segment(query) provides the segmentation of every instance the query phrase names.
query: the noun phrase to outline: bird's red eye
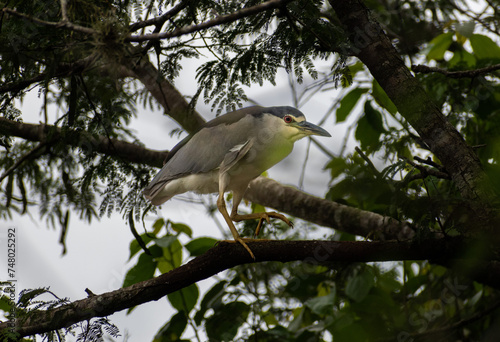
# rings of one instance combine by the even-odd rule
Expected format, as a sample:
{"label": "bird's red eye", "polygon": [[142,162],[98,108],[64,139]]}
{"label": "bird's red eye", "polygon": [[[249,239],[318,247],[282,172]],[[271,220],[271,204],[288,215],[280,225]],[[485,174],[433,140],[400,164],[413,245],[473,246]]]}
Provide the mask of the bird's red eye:
{"label": "bird's red eye", "polygon": [[293,118],[291,116],[287,115],[283,118],[286,124],[287,123],[291,123],[293,122]]}

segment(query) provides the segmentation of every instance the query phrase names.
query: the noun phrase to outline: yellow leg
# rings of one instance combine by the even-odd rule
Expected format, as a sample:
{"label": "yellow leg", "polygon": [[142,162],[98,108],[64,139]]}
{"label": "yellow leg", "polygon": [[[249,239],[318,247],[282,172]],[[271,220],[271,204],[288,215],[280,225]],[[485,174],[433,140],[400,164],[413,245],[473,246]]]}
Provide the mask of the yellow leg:
{"label": "yellow leg", "polygon": [[274,212],[267,212],[247,214],[241,215],[233,211],[230,217],[233,221],[238,222],[244,220],[259,219],[259,222],[255,232],[254,236],[258,236],[263,222],[265,219],[270,224],[270,218],[276,218],[281,220],[288,224],[291,228],[293,226],[292,222],[287,219],[284,215]]}
{"label": "yellow leg", "polygon": [[217,206],[219,210],[223,216],[225,220],[228,225],[231,232],[235,241],[241,244],[249,253],[251,257],[255,260],[255,256],[254,255],[248,246],[239,235],[227,211],[225,203],[224,196],[223,192],[219,192],[219,196],[217,200]]}

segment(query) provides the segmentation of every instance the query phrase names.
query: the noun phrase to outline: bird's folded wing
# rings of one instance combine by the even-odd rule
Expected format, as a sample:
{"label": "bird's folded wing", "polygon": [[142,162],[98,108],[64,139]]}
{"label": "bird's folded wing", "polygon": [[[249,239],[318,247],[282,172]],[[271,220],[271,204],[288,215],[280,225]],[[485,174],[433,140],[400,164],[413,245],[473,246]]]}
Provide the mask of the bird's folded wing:
{"label": "bird's folded wing", "polygon": [[250,139],[243,144],[239,144],[230,149],[228,153],[225,156],[223,161],[220,166],[220,173],[226,173],[230,169],[240,160],[248,153],[253,144],[253,143]]}

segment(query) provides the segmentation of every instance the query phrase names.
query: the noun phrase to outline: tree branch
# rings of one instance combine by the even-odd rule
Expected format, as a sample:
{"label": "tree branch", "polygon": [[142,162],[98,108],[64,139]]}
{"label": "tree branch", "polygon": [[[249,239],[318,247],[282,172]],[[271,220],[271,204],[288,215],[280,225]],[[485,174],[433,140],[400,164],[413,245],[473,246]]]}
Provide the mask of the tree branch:
{"label": "tree branch", "polygon": [[10,167],[0,176],[0,183],[25,161],[29,159],[39,152],[40,150],[46,146],[46,144],[42,142],[41,143],[27,153],[25,154],[21,157]]}
{"label": "tree branch", "polygon": [[176,29],[170,32],[156,33],[141,35],[131,35],[124,39],[125,41],[132,42],[140,42],[150,40],[154,40],[178,37],[187,34],[207,29],[216,26],[228,23],[234,22],[234,21],[272,9],[278,8],[285,5],[292,0],[270,0],[261,4],[246,8],[240,10],[229,14],[219,16],[216,18],[205,22]]}
{"label": "tree branch", "polygon": [[46,142],[49,146],[51,141],[56,141],[62,139],[66,139],[69,145],[79,147],[86,150],[94,151],[135,163],[141,163],[157,167],[161,167],[167,152],[150,150],[135,144],[115,139],[110,139],[103,136],[95,136],[87,132],[73,130],[69,130],[64,132],[59,128],[51,125],[22,123],[6,119],[0,117],[0,134],[18,137],[31,141]]}
{"label": "tree branch", "polygon": [[[50,310],[33,312],[23,322],[17,321],[16,331],[23,337],[64,328],[81,321],[96,317],[103,317],[122,310],[154,300],[158,300],[166,295],[235,266],[253,262],[248,253],[238,243],[220,242],[206,253],[167,273],[146,281],[124,288],[83,299]],[[390,242],[352,242],[320,241],[261,241],[247,242],[259,262],[270,261],[288,262],[293,261],[303,261],[313,264],[321,264],[333,262],[354,262],[443,259],[451,259],[463,253],[464,243],[457,239],[425,240],[419,243],[388,241]],[[0,326],[0,332],[4,329],[9,329],[9,322],[2,322]],[[500,285],[497,278],[496,286]]]}
{"label": "tree branch", "polygon": [[490,66],[486,67],[472,70],[454,71],[449,71],[441,68],[435,67],[431,67],[424,65],[412,65],[412,70],[416,73],[432,73],[436,72],[444,75],[451,78],[473,78],[479,75],[490,73],[500,69],[500,64]]}

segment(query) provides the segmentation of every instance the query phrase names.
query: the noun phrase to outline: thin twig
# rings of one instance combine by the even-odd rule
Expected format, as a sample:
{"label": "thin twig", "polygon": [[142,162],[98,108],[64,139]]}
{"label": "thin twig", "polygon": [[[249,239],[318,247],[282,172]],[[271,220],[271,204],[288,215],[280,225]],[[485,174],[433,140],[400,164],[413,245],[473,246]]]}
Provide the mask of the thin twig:
{"label": "thin twig", "polygon": [[216,26],[228,23],[268,10],[277,8],[284,5],[291,0],[271,0],[261,4],[246,8],[240,10],[226,15],[221,15],[216,18],[196,25],[192,25],[177,29],[170,32],[157,33],[142,35],[131,35],[125,39],[125,41],[132,42],[140,42],[150,40],[154,40],[178,37],[187,34],[207,29]]}
{"label": "thin twig", "polygon": [[299,179],[299,189],[303,189],[304,180],[305,176],[306,168],[309,157],[310,150],[311,144],[311,140],[309,140],[306,151],[306,153],[302,167],[301,173]]}
{"label": "thin twig", "polygon": [[324,146],[315,139],[316,138],[310,137],[309,140],[317,147],[327,156],[332,159],[335,158],[335,155],[334,155]]}
{"label": "thin twig", "polygon": [[423,164],[426,164],[435,168],[444,173],[447,173],[446,169],[441,165],[436,163],[429,158],[425,159],[423,159],[417,156],[416,155],[413,159]]}
{"label": "thin twig", "polygon": [[366,161],[368,165],[372,170],[376,177],[382,179],[382,178],[379,172],[371,161],[357,145],[354,150]]}
{"label": "thin twig", "polygon": [[[480,23],[484,28],[492,33],[497,35],[499,34],[498,30],[493,29],[489,26],[488,22],[484,20],[480,17],[484,14],[487,9],[487,7],[486,6],[482,14],[480,13],[474,13],[474,15],[470,14],[468,10],[463,9],[454,2],[451,2],[451,5],[458,11],[462,14],[468,17],[474,21]],[[489,6],[490,4],[495,11],[496,7],[492,5],[492,4],[488,2]]]}
{"label": "thin twig", "polygon": [[18,12],[15,10],[8,8],[3,8],[2,11],[7,13],[24,19],[41,25],[46,26],[58,28],[63,28],[82,33],[87,34],[96,34],[97,32],[90,28],[74,24],[70,22],[63,21],[57,22],[53,22],[42,20],[32,16],[22,13]]}
{"label": "thin twig", "polygon": [[24,155],[20,158],[9,168],[5,171],[3,175],[0,176],[0,183],[24,162],[30,158],[46,145],[45,141],[40,143],[33,149]]}
{"label": "thin twig", "polygon": [[415,180],[422,179],[424,179],[427,175],[421,172],[420,172],[416,174],[412,174],[408,173],[400,183],[401,184],[403,184],[399,187],[401,188],[407,184]]}
{"label": "thin twig", "polygon": [[448,77],[453,78],[473,78],[479,75],[490,73],[500,69],[500,64],[494,65],[482,68],[470,70],[456,71],[449,71],[441,68],[435,67],[431,67],[424,65],[413,65],[412,70],[417,73],[431,73],[435,72],[440,73]]}
{"label": "thin twig", "polygon": [[171,18],[176,15],[185,8],[187,7],[189,1],[185,1],[178,4],[168,11],[162,15],[158,17],[153,18],[138,22],[134,23],[129,26],[129,31],[132,32],[148,26],[152,26],[152,25],[161,27],[165,22]]}
{"label": "thin twig", "polygon": [[[416,164],[409,160],[407,160],[408,163],[423,173],[429,175],[434,176],[438,178],[445,179],[451,179],[451,177],[448,173],[441,171],[441,166],[436,164],[439,169],[440,170],[436,170],[420,165]],[[419,161],[423,160],[417,157],[416,157],[414,159]]]}

